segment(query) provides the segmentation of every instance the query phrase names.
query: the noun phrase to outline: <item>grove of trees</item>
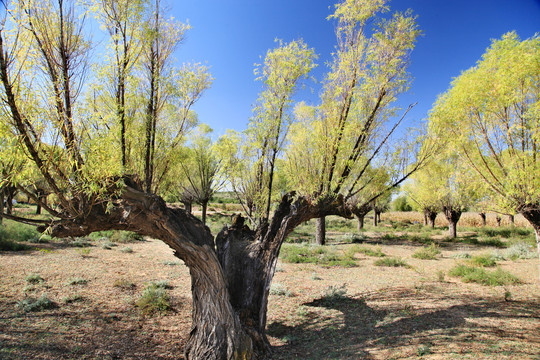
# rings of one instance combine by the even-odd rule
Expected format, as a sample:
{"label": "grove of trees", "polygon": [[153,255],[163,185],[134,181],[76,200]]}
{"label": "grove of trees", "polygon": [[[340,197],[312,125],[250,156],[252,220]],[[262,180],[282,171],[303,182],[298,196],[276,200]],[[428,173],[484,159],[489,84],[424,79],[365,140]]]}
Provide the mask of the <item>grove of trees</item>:
{"label": "grove of trees", "polygon": [[[281,246],[293,229],[308,220],[334,215],[362,221],[368,211],[387,207],[393,190],[423,167],[439,175],[439,198],[431,204],[417,197],[423,212],[440,205],[454,225],[473,196],[463,191],[455,171],[462,166],[464,176],[487,182],[500,204],[524,215],[534,227],[540,244],[540,168],[536,159],[540,132],[538,37],[521,42],[513,33],[494,43],[479,64],[455,80],[449,92],[441,97],[432,111],[427,135],[396,137],[406,112],[393,105],[400,94],[408,89],[411,81],[407,68],[419,31],[411,12],[391,14],[385,0],[340,0],[329,19],[335,24],[336,47],[324,79],[318,105],[294,104],[296,89],[315,66],[316,54],[303,40],[278,41],[255,71],[262,88],[245,132],[229,132],[213,145],[192,107],[214,80],[205,66],[198,64],[176,65],[172,57],[189,27],[167,17],[159,0],[94,0],[91,6],[81,6],[73,0],[16,0],[7,5],[0,31],[0,67],[2,191],[9,186],[22,190],[51,215],[47,220],[26,219],[4,213],[9,218],[33,224],[56,237],[82,236],[101,230],[127,230],[164,241],[190,269],[193,302],[192,327],[185,349],[185,359],[253,359],[265,357],[271,350],[265,333],[269,292]],[[189,211],[166,204],[162,196],[172,192],[185,203],[198,202],[204,207],[225,177],[240,200],[249,224],[240,216],[216,235]],[[96,63],[85,20],[92,15],[108,33],[107,57]],[[53,207],[30,188],[39,186],[58,199]]]}

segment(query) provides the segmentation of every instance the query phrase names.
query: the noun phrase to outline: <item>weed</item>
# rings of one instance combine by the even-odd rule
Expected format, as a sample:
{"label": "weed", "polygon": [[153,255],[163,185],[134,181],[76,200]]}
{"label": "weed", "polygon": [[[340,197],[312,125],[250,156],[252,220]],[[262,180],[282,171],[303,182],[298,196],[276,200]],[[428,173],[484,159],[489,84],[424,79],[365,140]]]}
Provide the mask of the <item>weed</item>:
{"label": "weed", "polygon": [[442,253],[441,252],[436,244],[432,243],[429,247],[424,247],[416,251],[412,256],[412,257],[425,260],[436,260],[438,256]]}
{"label": "weed", "polygon": [[520,279],[508,272],[499,268],[494,271],[487,271],[483,268],[468,266],[462,264],[456,266],[449,271],[449,276],[461,277],[463,282],[473,282],[488,286],[494,286],[516,284],[521,283]]}
{"label": "weed", "polygon": [[533,246],[523,242],[520,242],[510,246],[505,252],[504,255],[505,258],[513,260],[522,259],[528,259],[535,258],[537,255],[534,250]]}
{"label": "weed", "polygon": [[311,279],[314,280],[322,280],[322,278],[321,278],[316,274],[318,273],[313,272],[311,276]]}
{"label": "weed", "polygon": [[153,286],[164,289],[172,289],[173,287],[168,280],[159,280],[157,281],[153,281],[148,284],[148,286]]}
{"label": "weed", "polygon": [[72,286],[77,285],[86,285],[88,282],[88,280],[81,278],[74,278],[67,281],[66,285]]}
{"label": "weed", "polygon": [[488,254],[480,254],[482,255],[477,255],[472,257],[469,261],[472,265],[476,266],[485,267],[493,267],[497,264],[496,261],[492,255]]}
{"label": "weed", "polygon": [[361,234],[345,233],[347,234],[342,235],[340,239],[342,242],[349,243],[363,243],[366,239],[365,235]]}
{"label": "weed", "polygon": [[165,289],[154,284],[149,284],[144,290],[140,298],[135,302],[135,306],[137,306],[140,310],[143,315],[163,314],[167,312],[171,308],[169,295]]}
{"label": "weed", "polygon": [[83,248],[79,248],[76,250],[82,258],[86,258],[90,256],[91,249],[87,247],[81,247]]}
{"label": "weed", "polygon": [[182,264],[178,261],[164,261],[163,264],[166,265],[172,266],[176,266]]}
{"label": "weed", "polygon": [[25,277],[25,281],[30,284],[34,284],[43,283],[44,281],[44,279],[38,274],[31,274]]}
{"label": "weed", "polygon": [[270,294],[273,295],[289,297],[293,297],[295,295],[283,285],[279,283],[273,283],[270,288]]}
{"label": "weed", "polygon": [[56,304],[45,295],[40,296],[42,297],[37,298],[29,297],[22,300],[17,303],[17,307],[18,307],[24,312],[33,312],[38,311],[55,308]]}
{"label": "weed", "polygon": [[508,302],[512,300],[512,294],[509,290],[505,290],[504,295],[504,300]]}
{"label": "weed", "polygon": [[454,254],[452,257],[456,259],[470,259],[471,257],[471,255],[469,253],[465,252],[459,252],[461,253]]}
{"label": "weed", "polygon": [[120,249],[121,252],[126,253],[133,253],[133,251],[131,247],[123,247],[125,248]]}
{"label": "weed", "polygon": [[106,241],[102,243],[101,247],[106,250],[108,250],[113,249],[111,248],[117,246],[117,244],[111,241]]}
{"label": "weed", "polygon": [[379,259],[374,262],[374,265],[378,266],[395,267],[406,267],[410,266],[402,259],[400,258],[390,257],[386,257],[388,258],[383,258]]}
{"label": "weed", "polygon": [[83,248],[87,247],[92,246],[92,243],[86,238],[76,238],[75,240],[71,242],[71,245],[75,247]]}
{"label": "weed", "polygon": [[341,286],[337,286],[332,285],[326,288],[323,293],[320,300],[325,306],[330,306],[348,299],[346,295],[347,291],[347,284],[342,284]]}
{"label": "weed", "polygon": [[126,279],[118,279],[113,283],[113,287],[115,287],[119,288],[123,290],[131,290],[135,288],[137,286],[133,282]]}
{"label": "weed", "polygon": [[437,273],[437,278],[439,282],[445,282],[445,272],[441,270],[438,270]]}
{"label": "weed", "polygon": [[337,253],[335,250],[329,247],[305,245],[288,244],[284,244],[282,248],[280,256],[281,256],[282,260],[292,263],[311,263],[326,266],[338,266],[349,267],[356,266],[356,262],[350,253],[342,254]]}
{"label": "weed", "polygon": [[40,237],[40,233],[36,231],[35,227],[30,225],[25,224],[6,219],[2,225],[0,225],[0,239],[4,239],[13,242],[29,242],[34,240]]}
{"label": "weed", "polygon": [[358,246],[353,248],[352,249],[356,252],[362,253],[365,255],[372,257],[385,257],[386,255],[382,250],[380,247],[374,247],[376,248],[364,246]]}
{"label": "weed", "polygon": [[63,298],[62,301],[66,304],[83,301],[85,299],[79,294],[72,294],[74,295],[70,295]]}
{"label": "weed", "polygon": [[420,356],[428,355],[432,353],[431,348],[432,347],[428,344],[422,344],[424,345],[420,345],[417,350],[417,355]]}

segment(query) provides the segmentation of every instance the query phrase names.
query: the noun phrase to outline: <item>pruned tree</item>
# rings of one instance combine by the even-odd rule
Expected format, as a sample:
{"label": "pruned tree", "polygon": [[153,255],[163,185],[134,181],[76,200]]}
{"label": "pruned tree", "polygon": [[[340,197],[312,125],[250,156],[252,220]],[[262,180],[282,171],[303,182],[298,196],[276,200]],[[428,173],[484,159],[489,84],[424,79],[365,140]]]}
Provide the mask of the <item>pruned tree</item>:
{"label": "pruned tree", "polygon": [[494,41],[474,67],[464,72],[452,82],[451,88],[439,98],[435,106],[430,120],[441,136],[448,138],[479,180],[487,184],[499,202],[499,207],[511,209],[523,215],[534,228],[540,257],[540,161],[538,157],[540,140],[540,124],[539,120],[540,94],[538,83],[540,76],[539,58],[540,54],[540,39],[537,35],[529,39],[521,41],[515,33],[508,33],[499,40]]}
{"label": "pruned tree", "polygon": [[[294,228],[309,219],[335,215],[351,218],[357,209],[349,200],[363,191],[361,187],[370,181],[366,177],[367,169],[385,164],[390,170],[388,188],[393,188],[422,166],[431,153],[426,146],[418,147],[421,139],[412,144],[401,142],[399,147],[385,151],[392,133],[401,120],[388,124],[394,111],[390,105],[409,84],[406,68],[418,32],[413,18],[408,14],[397,14],[381,22],[373,32],[367,26],[387,8],[384,1],[348,0],[338,4],[331,18],[336,21],[338,44],[315,120],[320,131],[314,136],[316,152],[323,148],[321,165],[315,173],[317,181],[283,195],[271,217],[269,207],[273,194],[272,166],[278,166],[277,160],[285,134],[276,115],[284,115],[296,80],[305,74],[311,63],[313,52],[300,43],[280,46],[266,57],[280,65],[261,72],[265,81],[261,104],[270,104],[256,111],[256,121],[269,121],[266,134],[260,137],[265,150],[245,155],[256,164],[255,171],[248,171],[255,180],[255,210],[259,219],[257,228],[251,231],[240,218],[231,226],[223,229],[215,238],[201,221],[182,209],[169,206],[155,192],[156,169],[166,157],[157,156],[159,114],[164,98],[160,86],[166,77],[162,65],[166,49],[160,43],[163,34],[175,34],[160,23],[160,11],[155,11],[149,26],[151,31],[140,69],[146,69],[147,81],[139,83],[146,91],[144,116],[140,116],[143,131],[135,132],[145,148],[140,152],[143,166],[133,166],[140,178],[126,174],[122,166],[120,147],[111,149],[111,135],[104,126],[96,128],[88,125],[87,121],[106,122],[108,118],[99,116],[99,107],[91,112],[82,110],[91,108],[78,93],[89,46],[75,4],[66,0],[20,2],[10,11],[11,21],[4,23],[0,33],[0,73],[2,105],[12,130],[58,200],[58,210],[47,210],[55,217],[36,221],[54,237],[83,236],[95,231],[114,229],[132,231],[164,241],[189,268],[192,281],[193,323],[185,349],[186,359],[252,359],[264,356],[271,350],[266,335],[267,303],[281,245]],[[47,143],[51,138],[61,151],[57,157],[51,157]],[[38,124],[48,129],[47,137],[41,136],[35,130]],[[281,96],[275,97],[269,89],[278,89]],[[36,73],[40,74],[40,81],[29,81]],[[297,62],[299,53],[305,62]],[[380,196],[375,194],[367,202]]]}

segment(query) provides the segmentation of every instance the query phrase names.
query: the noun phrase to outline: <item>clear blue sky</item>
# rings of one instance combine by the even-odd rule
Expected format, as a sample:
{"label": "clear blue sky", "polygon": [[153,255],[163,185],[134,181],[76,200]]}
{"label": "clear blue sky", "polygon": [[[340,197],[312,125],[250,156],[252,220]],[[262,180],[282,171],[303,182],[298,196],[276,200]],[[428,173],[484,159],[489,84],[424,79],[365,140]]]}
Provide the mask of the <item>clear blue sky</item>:
{"label": "clear blue sky", "polygon": [[[332,11],[334,2],[322,0],[275,0],[271,1],[253,0],[232,1],[214,0],[170,0],[169,5],[173,16],[180,21],[188,20],[193,29],[188,32],[185,43],[178,49],[177,56],[179,62],[201,62],[209,65],[216,82],[195,107],[201,121],[210,125],[218,136],[229,128],[240,130],[245,129],[261,85],[254,81],[253,68],[268,49],[273,47],[275,37],[286,41],[301,38],[319,54],[319,67],[312,73],[320,82],[327,68],[325,64],[329,59],[335,45],[334,25],[325,19]],[[394,0],[389,3],[392,10],[404,11],[409,8],[418,16],[419,27],[423,32],[412,55],[410,71],[414,79],[410,91],[400,99],[400,106],[406,107],[409,103],[418,102],[418,106],[408,115],[408,124],[413,125],[425,117],[438,95],[447,90],[452,79],[468,68],[474,65],[490,44],[491,39],[500,38],[504,33],[515,30],[522,39],[528,38],[540,31],[540,0]],[[307,81],[305,90],[298,96],[310,102],[316,102],[319,89],[316,83]]]}

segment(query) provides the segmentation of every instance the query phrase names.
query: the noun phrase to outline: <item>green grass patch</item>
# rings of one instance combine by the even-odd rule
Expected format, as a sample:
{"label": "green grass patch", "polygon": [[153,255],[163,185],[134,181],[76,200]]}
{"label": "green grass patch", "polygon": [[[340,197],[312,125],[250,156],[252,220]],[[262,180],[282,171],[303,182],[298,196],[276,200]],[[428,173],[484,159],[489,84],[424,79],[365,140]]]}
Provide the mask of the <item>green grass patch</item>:
{"label": "green grass patch", "polygon": [[34,241],[40,237],[41,233],[37,232],[34,226],[16,222],[8,219],[4,219],[3,223],[0,227],[0,239],[9,240],[15,242],[30,242]]}
{"label": "green grass patch", "polygon": [[116,279],[112,286],[123,290],[130,290],[135,289],[136,285],[135,283],[129,280],[122,278],[123,279]]}
{"label": "green grass patch", "polygon": [[473,256],[469,261],[472,265],[482,267],[492,267],[496,266],[496,259],[490,254],[481,254],[479,255]]}
{"label": "green grass patch", "polygon": [[171,309],[170,298],[168,294],[166,289],[151,282],[144,290],[140,298],[135,302],[135,306],[137,306],[143,315],[164,314]]}
{"label": "green grass patch", "polygon": [[488,286],[497,286],[517,284],[521,283],[520,279],[508,272],[500,268],[493,271],[489,271],[484,268],[465,265],[461,264],[456,266],[449,271],[448,275],[455,277],[460,277],[462,281],[467,283],[472,282]]}
{"label": "green grass patch", "polygon": [[403,259],[394,257],[386,257],[376,260],[373,264],[377,266],[396,267],[409,267],[409,266]]}
{"label": "green grass patch", "polygon": [[291,263],[310,263],[325,266],[334,266],[351,267],[356,266],[356,262],[354,258],[354,254],[347,253],[340,253],[328,246],[307,245],[287,244],[283,244],[280,254],[281,260]]}
{"label": "green grass patch", "polygon": [[18,302],[17,305],[23,312],[33,312],[40,311],[57,307],[57,305],[45,295],[38,298],[30,297],[24,299]]}
{"label": "green grass patch", "polygon": [[36,284],[43,283],[45,280],[38,274],[30,274],[25,277],[25,281],[30,284]]}
{"label": "green grass patch", "polygon": [[353,256],[356,253],[361,253],[367,256],[374,257],[385,257],[386,255],[382,250],[380,247],[356,246],[350,248],[347,252],[353,252]]}
{"label": "green grass patch", "polygon": [[102,231],[91,233],[88,237],[92,240],[108,240],[112,242],[121,243],[127,243],[140,241],[144,241],[144,237],[141,235],[130,231],[116,230],[108,230],[106,231]]}
{"label": "green grass patch", "polygon": [[439,248],[436,244],[432,243],[429,247],[424,247],[416,251],[412,256],[412,257],[424,260],[436,260],[441,253],[440,249]]}
{"label": "green grass patch", "polygon": [[88,282],[88,280],[83,278],[75,278],[68,280],[66,283],[66,285],[70,286],[81,285],[86,285]]}
{"label": "green grass patch", "polygon": [[19,243],[11,240],[0,237],[0,251],[22,251],[30,249],[29,245]]}

